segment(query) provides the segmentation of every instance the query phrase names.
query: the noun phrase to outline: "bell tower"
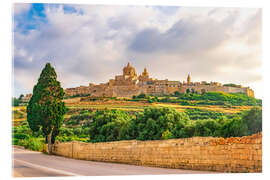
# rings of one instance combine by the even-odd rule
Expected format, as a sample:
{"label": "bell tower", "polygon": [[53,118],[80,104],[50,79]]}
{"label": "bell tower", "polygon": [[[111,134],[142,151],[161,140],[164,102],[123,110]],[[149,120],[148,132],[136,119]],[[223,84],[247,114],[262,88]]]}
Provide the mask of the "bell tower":
{"label": "bell tower", "polygon": [[149,76],[146,68],[144,68],[144,70],[142,74],[143,76],[147,76],[148,77]]}
{"label": "bell tower", "polygon": [[189,73],[187,79],[187,84],[190,85],[191,83],[191,78]]}

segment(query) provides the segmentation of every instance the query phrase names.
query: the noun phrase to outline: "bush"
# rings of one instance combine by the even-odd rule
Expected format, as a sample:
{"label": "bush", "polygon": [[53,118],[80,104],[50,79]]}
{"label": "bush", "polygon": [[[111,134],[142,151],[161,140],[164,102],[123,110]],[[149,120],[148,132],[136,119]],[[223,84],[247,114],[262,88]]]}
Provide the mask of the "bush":
{"label": "bush", "polygon": [[186,124],[185,127],[182,128],[179,132],[179,137],[184,138],[186,138],[194,136],[195,132],[195,127],[193,123],[188,123],[190,124]]}
{"label": "bush", "polygon": [[153,103],[153,100],[149,98],[147,100],[148,103]]}
{"label": "bush", "polygon": [[127,123],[130,121],[131,117],[126,112],[118,110],[97,110],[94,115],[93,120],[93,121],[90,126],[90,138],[92,142],[96,142],[113,141],[125,139],[125,134],[120,132],[124,131],[123,128],[125,128]]}
{"label": "bush", "polygon": [[18,145],[24,146],[27,150],[28,149],[35,151],[40,151],[45,152],[46,148],[46,145],[42,137],[42,139],[40,138],[28,138],[30,139],[19,140]]}
{"label": "bush", "polygon": [[146,94],[142,93],[138,95],[137,98],[147,98]]}
{"label": "bush", "polygon": [[78,127],[80,128],[73,128],[73,134],[77,136],[81,135],[82,133],[82,128]]}
{"label": "bush", "polygon": [[13,138],[18,139],[28,139],[29,137],[29,135],[28,134],[18,133],[14,133],[13,136]]}
{"label": "bush", "polygon": [[144,109],[145,110],[141,113],[137,113],[135,119],[131,121],[130,130],[130,136],[139,140],[156,140],[161,139],[162,135],[165,131],[169,131],[172,135],[172,137],[178,137],[179,135],[178,133],[181,128],[183,128],[185,123],[189,120],[188,116],[184,113],[180,113],[175,110],[176,109],[168,108],[157,108],[149,107]]}
{"label": "bush", "polygon": [[12,145],[18,145],[19,141],[19,139],[13,138],[12,141]]}
{"label": "bush", "polygon": [[247,135],[248,131],[248,127],[247,126],[240,117],[235,117],[237,118],[230,119],[225,122],[221,127],[219,131],[218,129],[217,135],[219,136],[226,137],[239,137]]}
{"label": "bush", "polygon": [[69,128],[61,127],[59,131],[59,136],[65,136],[63,135],[67,136],[71,136],[74,135],[72,128]]}
{"label": "bush", "polygon": [[69,125],[79,125],[81,121],[87,120],[85,121],[92,119],[92,113],[90,113],[90,112],[86,110],[81,110],[79,114],[72,115],[67,121],[66,124]]}
{"label": "bush", "polygon": [[245,111],[242,116],[243,122],[244,123],[247,125],[248,130],[248,134],[252,134],[257,133],[261,131],[262,131],[262,110],[258,107],[254,107],[249,111]]}
{"label": "bush", "polygon": [[217,134],[217,132],[216,132],[220,127],[221,126],[216,120],[210,119],[206,119],[208,120],[197,120],[195,123],[194,128],[195,132],[194,130],[194,136],[204,136],[202,137],[211,136],[216,136]]}
{"label": "bush", "polygon": [[161,139],[166,140],[174,137],[173,136],[173,135],[168,129],[162,133]]}

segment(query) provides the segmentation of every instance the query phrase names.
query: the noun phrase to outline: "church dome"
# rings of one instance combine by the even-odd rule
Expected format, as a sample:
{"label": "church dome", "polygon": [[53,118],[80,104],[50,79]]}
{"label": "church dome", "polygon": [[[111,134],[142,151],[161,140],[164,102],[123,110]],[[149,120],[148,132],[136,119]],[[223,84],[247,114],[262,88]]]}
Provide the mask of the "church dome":
{"label": "church dome", "polygon": [[136,72],[134,67],[130,66],[130,63],[128,62],[127,66],[123,68],[123,75],[128,76],[136,76]]}

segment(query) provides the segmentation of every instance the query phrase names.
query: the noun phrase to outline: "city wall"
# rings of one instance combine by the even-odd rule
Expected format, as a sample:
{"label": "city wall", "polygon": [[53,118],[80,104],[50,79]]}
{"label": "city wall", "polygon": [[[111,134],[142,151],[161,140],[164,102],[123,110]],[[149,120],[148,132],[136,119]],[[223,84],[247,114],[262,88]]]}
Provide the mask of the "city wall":
{"label": "city wall", "polygon": [[59,143],[54,145],[53,150],[54,154],[71,158],[96,161],[122,163],[147,166],[174,168],[197,170],[202,170],[224,172],[262,172],[262,136],[260,132],[251,136],[228,138],[198,137],[179,139],[144,141],[131,140],[127,141],[121,141],[98,143],[85,143],[79,142]]}

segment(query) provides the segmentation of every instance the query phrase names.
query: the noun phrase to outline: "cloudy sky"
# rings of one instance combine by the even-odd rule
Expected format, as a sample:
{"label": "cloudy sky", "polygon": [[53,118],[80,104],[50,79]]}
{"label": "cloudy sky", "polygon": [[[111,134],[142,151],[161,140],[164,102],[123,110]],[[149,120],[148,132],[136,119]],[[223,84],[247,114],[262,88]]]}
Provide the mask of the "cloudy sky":
{"label": "cloudy sky", "polygon": [[215,81],[223,83],[234,83],[249,86],[254,90],[256,97],[262,98],[262,79],[261,68],[262,64],[261,51],[261,10],[253,8],[200,8],[163,6],[119,6],[97,5],[80,5],[40,4],[14,4],[13,17],[13,48],[14,78],[14,96],[18,97],[20,94],[30,93],[47,61],[55,67],[59,80],[64,88],[86,85],[90,82],[99,83],[106,82],[122,72],[122,68],[129,62],[136,68],[137,74],[141,73],[146,66],[150,75],[155,78],[184,81],[190,72],[192,81]]}

